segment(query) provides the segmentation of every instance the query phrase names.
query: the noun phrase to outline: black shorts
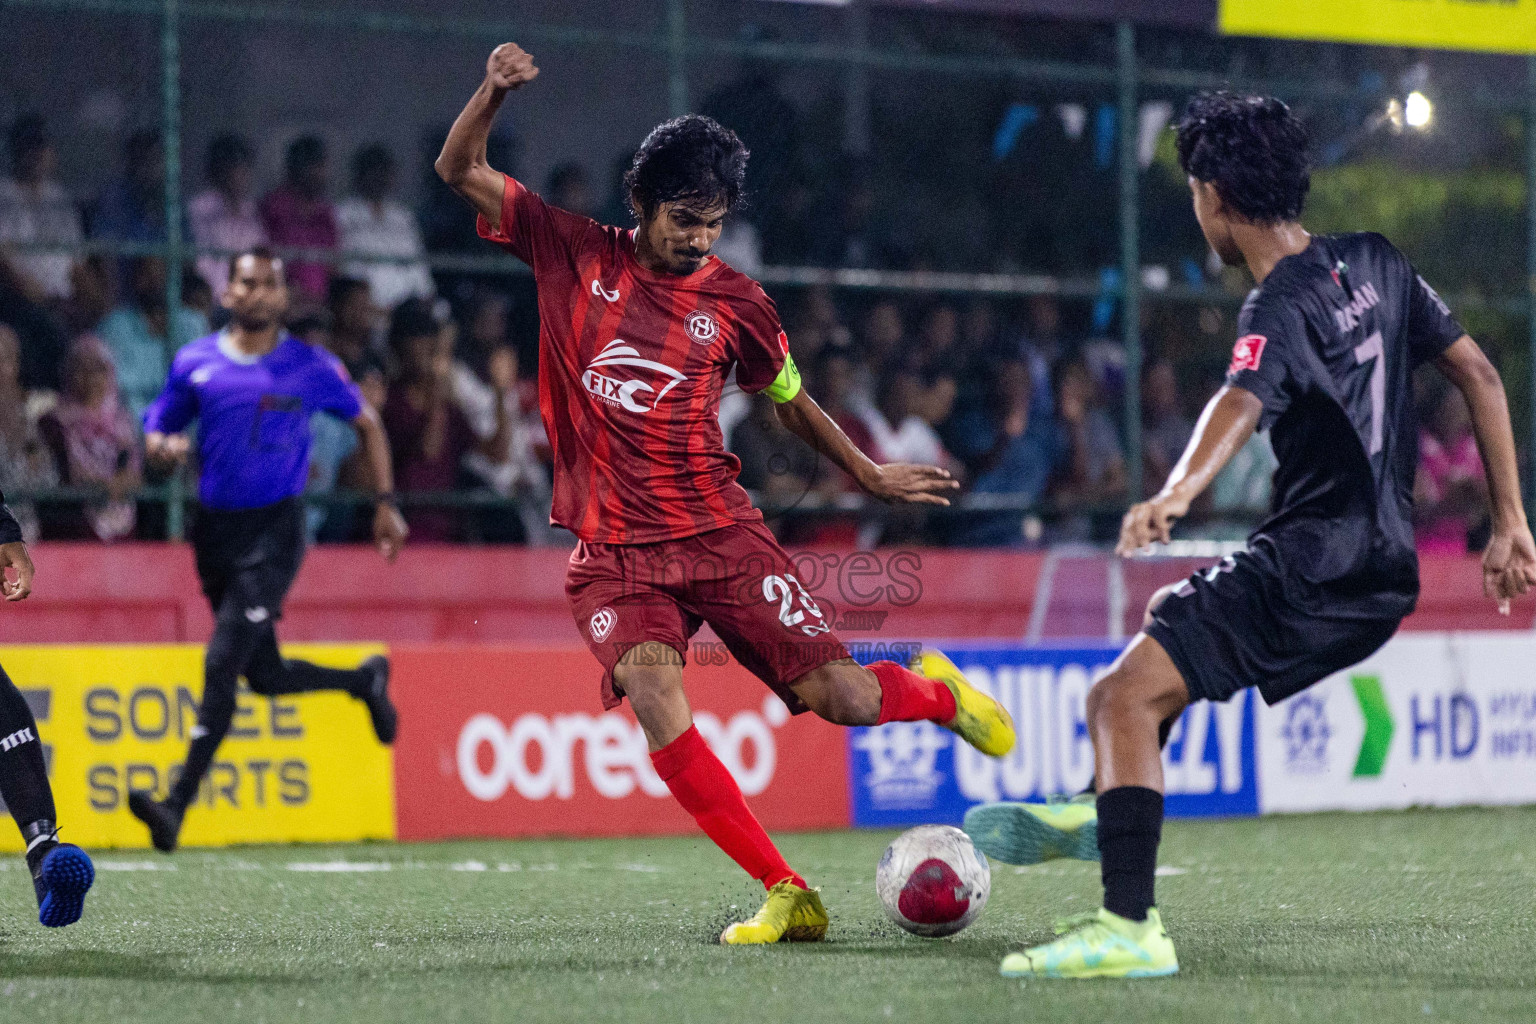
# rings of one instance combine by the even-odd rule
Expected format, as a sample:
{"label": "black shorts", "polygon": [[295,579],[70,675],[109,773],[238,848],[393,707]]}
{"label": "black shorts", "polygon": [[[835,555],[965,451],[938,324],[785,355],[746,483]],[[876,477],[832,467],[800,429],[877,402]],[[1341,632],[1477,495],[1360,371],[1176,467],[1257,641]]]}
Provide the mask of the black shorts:
{"label": "black shorts", "polygon": [[1397,629],[1402,619],[1332,617],[1301,609],[1285,596],[1280,568],[1266,552],[1243,552],[1186,579],[1160,604],[1145,632],[1162,646],[1182,675],[1192,700],[1226,701],[1247,686],[1256,686],[1267,703],[1272,705],[1335,673],[1360,662],[1382,647]]}
{"label": "black shorts", "polygon": [[202,509],[192,530],[196,566],[203,590],[217,617],[241,615],[253,623],[280,619],[284,600],[301,564],[306,544],[303,502],[296,497],[269,506],[235,511]]}

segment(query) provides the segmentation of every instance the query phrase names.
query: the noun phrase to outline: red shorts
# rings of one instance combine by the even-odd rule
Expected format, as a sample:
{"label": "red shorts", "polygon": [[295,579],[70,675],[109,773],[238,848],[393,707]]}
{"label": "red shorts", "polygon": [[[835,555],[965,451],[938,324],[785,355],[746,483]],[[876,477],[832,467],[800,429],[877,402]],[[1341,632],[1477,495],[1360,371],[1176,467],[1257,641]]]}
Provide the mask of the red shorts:
{"label": "red shorts", "polygon": [[629,649],[648,640],[667,644],[686,660],[689,640],[706,621],[737,661],[775,691],[794,714],[807,710],[789,685],[813,669],[850,656],[809,593],[798,582],[791,561],[766,526],[759,522],[737,524],[686,538],[640,545],[578,543],[570,558],[566,589],[580,632],[605,669],[601,687],[604,708],[616,707],[624,696],[613,683],[613,668]]}

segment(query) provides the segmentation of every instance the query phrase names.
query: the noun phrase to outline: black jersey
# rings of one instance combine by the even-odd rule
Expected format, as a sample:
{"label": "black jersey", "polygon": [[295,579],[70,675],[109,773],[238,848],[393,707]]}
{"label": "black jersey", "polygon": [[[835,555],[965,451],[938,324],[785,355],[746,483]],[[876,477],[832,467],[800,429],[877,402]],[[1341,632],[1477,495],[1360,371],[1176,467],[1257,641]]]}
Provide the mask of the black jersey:
{"label": "black jersey", "polygon": [[1279,464],[1275,474],[1272,514],[1250,538],[1250,546],[1270,545],[1280,567],[1287,598],[1308,610],[1346,618],[1397,618],[1412,612],[1419,586],[1411,513],[1419,442],[1411,374],[1422,363],[1438,356],[1464,333],[1441,299],[1394,246],[1379,234],[1315,236],[1304,252],[1283,258],[1243,305],[1228,383],[1254,393],[1264,404],[1259,429],[1268,429]]}

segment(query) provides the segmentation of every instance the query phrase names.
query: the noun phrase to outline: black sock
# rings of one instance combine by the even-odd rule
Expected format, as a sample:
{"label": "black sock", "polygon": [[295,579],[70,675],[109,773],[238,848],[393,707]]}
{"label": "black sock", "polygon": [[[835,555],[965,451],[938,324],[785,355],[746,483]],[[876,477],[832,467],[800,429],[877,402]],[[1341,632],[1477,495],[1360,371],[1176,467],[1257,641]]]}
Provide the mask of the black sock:
{"label": "black sock", "polygon": [[58,845],[57,836],[57,828],[54,822],[48,819],[40,819],[20,828],[26,849],[25,857],[30,871],[35,875],[42,860],[50,851]]}
{"label": "black sock", "polygon": [[356,696],[364,696],[370,691],[374,680],[373,672],[359,669],[338,669],[319,666],[299,659],[283,659],[281,671],[254,678],[255,666],[248,670],[247,680],[253,691],[265,696],[274,696],[332,690],[343,691]]}
{"label": "black sock", "polygon": [[371,670],[327,668],[299,659],[284,659],[280,654],[274,631],[268,622],[255,643],[243,673],[253,692],[266,696],[273,696],[329,690],[345,691],[355,696],[365,696],[373,686],[374,676]]}
{"label": "black sock", "polygon": [[34,717],[22,694],[6,674],[0,668],[0,797],[21,829],[38,820],[56,820],[56,811],[46,771],[46,764]]}
{"label": "black sock", "polygon": [[170,787],[165,803],[179,813],[183,813],[196,799],[201,780],[211,767],[214,757],[226,734],[228,726],[220,732],[210,732],[200,722],[189,745],[187,756],[180,773]]}
{"label": "black sock", "polygon": [[170,790],[166,803],[181,813],[195,801],[200,784],[230,727],[236,706],[236,692],[239,674],[244,671],[261,634],[238,613],[233,615],[220,614],[205,652],[204,687],[199,706],[197,722],[182,770]]}
{"label": "black sock", "polygon": [[[1178,719],[1179,715],[1173,715],[1161,722],[1159,726],[1159,751],[1166,749],[1171,730]],[[1079,795],[1096,794],[1096,781],[1091,780],[1088,785]]]}
{"label": "black sock", "polygon": [[1105,891],[1104,908],[1120,916],[1136,921],[1145,920],[1148,910],[1155,904],[1154,889],[1156,862],[1164,811],[1163,794],[1144,787],[1124,786],[1100,794],[1097,799],[1098,821],[1097,832],[1101,863],[1101,876]]}

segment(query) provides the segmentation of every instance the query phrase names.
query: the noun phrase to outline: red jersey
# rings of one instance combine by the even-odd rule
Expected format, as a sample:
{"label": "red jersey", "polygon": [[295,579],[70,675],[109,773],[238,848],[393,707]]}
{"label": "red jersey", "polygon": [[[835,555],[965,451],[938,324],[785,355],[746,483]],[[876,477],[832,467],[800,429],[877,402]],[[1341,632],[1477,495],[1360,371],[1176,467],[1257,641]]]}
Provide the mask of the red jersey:
{"label": "red jersey", "polygon": [[726,450],[717,415],[724,383],[734,365],[740,389],[753,394],[771,384],[781,371],[789,348],[773,303],[756,282],[711,256],[698,271],[682,276],[651,272],[637,262],[632,233],[552,206],[517,181],[507,176],[499,231],[480,216],[477,231],[533,267],[540,315],[539,385],[541,414],[554,458],[552,521],[589,543],[636,544],[683,538],[762,517],[737,481],[740,461]]}

